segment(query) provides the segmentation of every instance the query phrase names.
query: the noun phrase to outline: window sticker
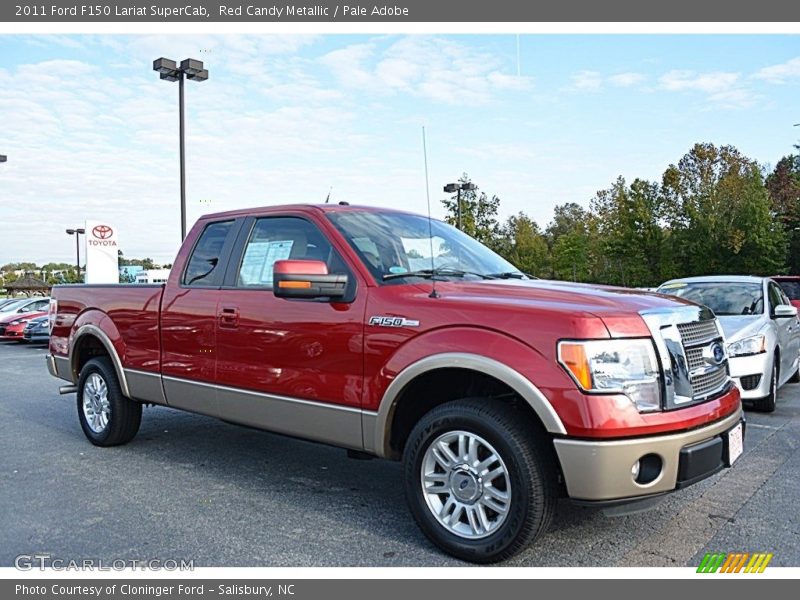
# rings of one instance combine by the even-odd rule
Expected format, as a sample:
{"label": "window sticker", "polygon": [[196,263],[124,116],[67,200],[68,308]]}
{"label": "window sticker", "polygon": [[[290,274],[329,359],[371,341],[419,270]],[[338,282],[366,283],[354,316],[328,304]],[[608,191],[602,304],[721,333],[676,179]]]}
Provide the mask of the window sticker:
{"label": "window sticker", "polygon": [[278,260],[283,260],[289,258],[294,242],[290,240],[277,240],[268,242],[252,242],[248,244],[240,271],[240,283],[244,285],[272,285],[274,263]]}

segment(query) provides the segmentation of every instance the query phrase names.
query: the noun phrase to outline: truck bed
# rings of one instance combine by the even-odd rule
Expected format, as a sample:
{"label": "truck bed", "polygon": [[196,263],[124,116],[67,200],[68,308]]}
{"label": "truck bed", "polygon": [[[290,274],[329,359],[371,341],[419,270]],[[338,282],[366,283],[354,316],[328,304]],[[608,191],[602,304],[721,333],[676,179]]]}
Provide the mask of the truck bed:
{"label": "truck bed", "polygon": [[[76,285],[58,285],[53,288],[52,297],[58,302],[58,313],[51,336],[51,347],[56,355],[69,357],[70,332],[83,324],[94,324],[105,332],[116,350],[125,368],[155,372],[160,369],[160,351],[159,318],[163,285],[123,284],[80,284]],[[124,337],[119,334],[124,330]]]}

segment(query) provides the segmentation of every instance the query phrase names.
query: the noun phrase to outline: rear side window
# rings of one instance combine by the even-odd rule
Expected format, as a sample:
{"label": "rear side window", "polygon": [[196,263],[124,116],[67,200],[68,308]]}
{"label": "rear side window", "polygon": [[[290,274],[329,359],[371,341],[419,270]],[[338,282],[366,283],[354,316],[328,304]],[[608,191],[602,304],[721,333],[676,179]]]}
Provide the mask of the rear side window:
{"label": "rear side window", "polygon": [[800,300],[800,281],[784,280],[778,282],[779,285],[790,300]]}
{"label": "rear side window", "polygon": [[224,266],[219,264],[222,251],[228,234],[234,221],[226,221],[209,224],[205,227],[189,259],[183,278],[183,284],[189,286],[213,286],[220,285]]}

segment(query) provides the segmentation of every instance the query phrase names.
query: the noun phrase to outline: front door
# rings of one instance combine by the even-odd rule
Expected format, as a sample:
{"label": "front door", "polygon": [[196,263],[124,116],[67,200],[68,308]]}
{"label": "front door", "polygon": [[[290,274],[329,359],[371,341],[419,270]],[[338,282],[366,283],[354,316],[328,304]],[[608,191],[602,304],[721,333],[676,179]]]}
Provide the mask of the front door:
{"label": "front door", "polygon": [[[217,328],[217,375],[220,411],[225,419],[272,430],[353,448],[362,448],[360,412],[363,386],[363,336],[366,287],[357,285],[354,273],[318,226],[302,216],[266,216],[251,219],[242,227],[238,252],[233,254],[224,286],[220,292]],[[272,275],[274,262],[281,259],[318,260],[326,263],[329,273],[346,273],[349,279],[348,292],[344,302],[276,298],[272,292]]]}

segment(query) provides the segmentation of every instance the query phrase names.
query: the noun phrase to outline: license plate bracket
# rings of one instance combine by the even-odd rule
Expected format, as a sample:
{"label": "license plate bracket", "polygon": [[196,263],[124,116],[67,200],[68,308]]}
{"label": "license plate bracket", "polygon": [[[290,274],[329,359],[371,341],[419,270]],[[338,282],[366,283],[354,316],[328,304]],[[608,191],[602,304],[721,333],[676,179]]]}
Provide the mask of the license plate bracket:
{"label": "license plate bracket", "polygon": [[733,428],[726,432],[724,438],[726,442],[726,458],[727,466],[731,466],[740,458],[743,453],[744,428],[742,423],[740,422]]}

